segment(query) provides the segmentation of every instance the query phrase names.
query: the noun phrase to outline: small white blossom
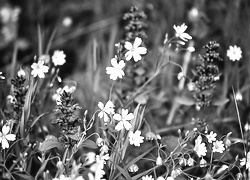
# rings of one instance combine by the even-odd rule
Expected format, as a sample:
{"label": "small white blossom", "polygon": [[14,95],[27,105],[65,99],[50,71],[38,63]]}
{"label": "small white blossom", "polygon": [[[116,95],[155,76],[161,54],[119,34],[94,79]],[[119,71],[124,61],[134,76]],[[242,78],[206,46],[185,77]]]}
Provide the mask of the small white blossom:
{"label": "small white blossom", "polygon": [[142,180],[153,180],[155,179],[151,176],[153,175],[148,175],[150,176],[147,175],[145,176],[144,177],[143,175]]}
{"label": "small white blossom", "polygon": [[101,112],[99,112],[98,116],[99,118],[103,118],[103,119],[105,123],[109,122],[110,119],[108,115],[113,114],[114,114],[114,106],[113,102],[109,100],[105,105],[101,102],[98,103],[98,107],[100,108]]}
{"label": "small white blossom", "polygon": [[179,168],[175,168],[177,169],[173,169],[171,173],[171,177],[175,178],[180,175],[182,174],[182,170]]}
{"label": "small white blossom", "polygon": [[62,25],[65,27],[70,27],[71,26],[73,22],[71,17],[67,16],[63,18],[65,19],[62,20]]}
{"label": "small white blossom", "polygon": [[144,138],[145,137],[141,136],[141,131],[137,130],[136,131],[134,134],[131,130],[129,133],[129,140],[130,144],[135,146],[139,147],[142,142],[143,144],[143,140]]}
{"label": "small white blossom", "polygon": [[136,172],[140,169],[139,168],[136,164],[132,164],[128,169],[129,172]]}
{"label": "small white blossom", "polygon": [[200,161],[200,167],[206,167],[207,161],[206,160],[202,158]]}
{"label": "small white blossom", "polygon": [[216,152],[223,153],[224,149],[225,150],[224,146],[223,141],[219,141],[217,139],[214,143],[213,141],[213,148],[212,149],[214,153]]}
{"label": "small white blossom", "polygon": [[96,154],[93,152],[89,152],[88,151],[87,156],[85,160],[85,165],[89,165],[94,163],[96,159]]}
{"label": "small white blossom", "polygon": [[194,164],[194,159],[190,157],[189,158],[187,161],[188,166],[193,166]]}
{"label": "small white blossom", "polygon": [[185,76],[183,72],[179,72],[181,73],[178,73],[177,78],[178,80],[182,80],[180,79],[185,78]]}
{"label": "small white blossom", "polygon": [[38,63],[34,63],[31,65],[32,71],[31,70],[31,75],[33,75],[33,77],[39,76],[37,77],[42,78],[46,77],[45,76],[45,73],[47,73],[49,69],[49,67],[44,65],[44,61],[38,61]]}
{"label": "small white blossom", "polygon": [[248,123],[246,123],[244,127],[245,132],[246,131],[249,131],[250,129],[250,124]]}
{"label": "small white blossom", "polygon": [[8,125],[4,125],[2,128],[2,132],[0,132],[0,142],[2,145],[2,149],[9,148],[9,144],[8,141],[14,141],[16,139],[16,135],[14,134],[8,134],[10,130],[10,127]]}
{"label": "small white blossom", "polygon": [[229,49],[227,51],[227,55],[231,61],[239,61],[242,57],[242,52],[241,48],[236,46],[236,45],[232,46],[229,46]]}
{"label": "small white blossom", "polygon": [[97,146],[99,146],[100,147],[104,145],[104,140],[102,138],[98,137],[96,141]]}
{"label": "small white blossom", "polygon": [[169,177],[168,176],[166,180],[174,180],[174,178],[170,176]]}
{"label": "small white blossom", "polygon": [[21,67],[20,69],[17,73],[17,76],[19,77],[23,76],[21,77],[24,77],[26,73],[25,72]]}
{"label": "small white blossom", "polygon": [[161,157],[159,155],[156,159],[156,164],[157,166],[161,166],[163,163],[163,161]]}
{"label": "small white blossom", "polygon": [[245,166],[246,164],[246,169],[250,170],[250,150],[247,154],[247,157],[240,160],[240,164],[241,166]]}
{"label": "small white blossom", "polygon": [[64,64],[65,64],[66,60],[65,61],[66,56],[63,51],[57,50],[55,51],[54,52],[54,53],[52,57],[52,61],[55,66],[59,66],[58,65],[60,66]]}
{"label": "small white blossom", "polygon": [[216,138],[217,134],[212,131],[211,130],[210,134],[207,134],[206,137],[207,138],[209,143],[213,143],[211,142],[216,141]]}
{"label": "small white blossom", "polygon": [[124,127],[127,130],[129,130],[132,126],[130,122],[128,121],[132,121],[130,120],[134,119],[134,115],[131,113],[128,114],[128,110],[126,109],[122,109],[121,114],[114,114],[113,118],[117,121],[119,121],[117,125],[115,127],[116,130],[119,131],[121,131]]}
{"label": "small white blossom", "polygon": [[125,64],[123,60],[122,60],[118,63],[116,58],[112,58],[111,61],[111,65],[114,67],[106,67],[106,73],[110,75],[110,79],[114,80],[118,80],[116,79],[119,78],[121,79],[125,74],[123,70],[123,69],[125,66]]}
{"label": "small white blossom", "polygon": [[237,101],[242,101],[243,98],[241,92],[239,91],[237,91],[235,95],[236,102]]}
{"label": "small white blossom", "polygon": [[125,54],[125,56],[127,61],[131,60],[132,56],[135,62],[136,62],[142,59],[141,55],[143,55],[147,53],[147,49],[144,47],[139,47],[142,42],[142,39],[137,37],[136,37],[134,42],[133,45],[129,42],[125,42],[125,43],[124,47],[128,50]]}
{"label": "small white blossom", "polygon": [[200,134],[195,141],[195,145],[194,150],[197,154],[199,157],[204,156],[205,156],[207,151],[205,143],[202,143],[202,138]]}
{"label": "small white blossom", "polygon": [[186,26],[184,22],[181,26],[178,26],[174,25],[173,27],[175,30],[176,31],[175,36],[178,37],[184,41],[187,41],[193,38],[187,33],[185,33],[185,32],[187,28],[187,24]]}
{"label": "small white blossom", "polygon": [[165,180],[165,178],[161,176],[160,176],[156,179],[159,180]]}
{"label": "small white blossom", "polygon": [[189,47],[186,49],[190,52],[194,52],[195,50],[195,48],[193,47]]}
{"label": "small white blossom", "polygon": [[0,72],[0,79],[6,79],[4,78],[6,77],[2,76],[2,72]]}

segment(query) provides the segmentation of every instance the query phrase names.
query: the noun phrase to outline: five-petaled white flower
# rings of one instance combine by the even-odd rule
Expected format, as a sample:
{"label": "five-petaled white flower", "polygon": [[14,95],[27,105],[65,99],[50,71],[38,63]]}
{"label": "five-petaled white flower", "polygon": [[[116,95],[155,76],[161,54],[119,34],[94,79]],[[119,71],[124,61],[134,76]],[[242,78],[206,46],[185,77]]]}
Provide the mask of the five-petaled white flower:
{"label": "five-petaled white flower", "polygon": [[66,59],[66,56],[63,51],[57,50],[55,51],[54,52],[54,53],[52,57],[52,62],[53,62],[55,66],[62,65],[66,62],[65,57]]}
{"label": "five-petaled white flower", "polygon": [[185,32],[187,28],[187,24],[186,26],[184,22],[181,26],[178,26],[174,25],[173,27],[175,30],[176,31],[175,36],[178,37],[184,41],[187,41],[193,38],[187,33],[185,33]]}
{"label": "five-petaled white flower", "polygon": [[250,150],[247,154],[247,157],[240,160],[240,165],[242,166],[246,165],[246,169],[250,170]]}
{"label": "five-petaled white flower", "polygon": [[205,144],[206,143],[202,143],[202,138],[200,134],[195,141],[195,145],[194,150],[197,154],[199,157],[207,155],[206,154],[207,150]]}
{"label": "five-petaled white flower", "polygon": [[129,133],[129,140],[130,144],[135,146],[139,147],[142,142],[143,144],[143,140],[144,138],[145,137],[141,136],[141,131],[137,130],[136,131],[134,134],[131,130]]}
{"label": "five-petaled white flower", "polygon": [[105,123],[109,122],[109,120],[110,120],[108,115],[113,114],[114,114],[114,106],[113,102],[109,100],[104,107],[104,104],[101,102],[98,103],[98,107],[100,108],[101,112],[99,112],[98,117],[103,118]]}
{"label": "five-petaled white flower", "polygon": [[236,46],[236,45],[232,46],[229,46],[229,49],[227,51],[227,55],[231,61],[239,61],[242,57],[242,52],[241,48]]}
{"label": "five-petaled white flower", "polygon": [[115,80],[117,80],[117,78],[121,78],[120,79],[125,75],[123,70],[122,70],[125,66],[125,62],[122,60],[118,63],[116,58],[112,58],[111,61],[111,65],[114,67],[106,67],[106,73],[109,74],[110,74],[110,79]]}
{"label": "five-petaled white flower", "polygon": [[131,60],[132,56],[135,62],[136,62],[142,59],[141,55],[143,55],[147,53],[147,49],[144,47],[139,47],[142,42],[142,39],[138,37],[136,37],[134,42],[133,45],[129,42],[125,42],[125,43],[124,47],[128,50],[125,54],[126,59],[127,61]]}
{"label": "five-petaled white flower", "polygon": [[210,134],[207,134],[206,137],[207,138],[209,143],[213,143],[211,142],[216,141],[216,138],[217,134],[212,131],[211,130]]}
{"label": "five-petaled white flower", "polygon": [[223,141],[219,141],[217,139],[214,143],[213,141],[213,148],[212,149],[214,153],[216,152],[223,153],[224,149],[225,150],[224,146]]}
{"label": "five-petaled white flower", "polygon": [[144,177],[143,175],[142,180],[153,180],[155,179],[151,176],[153,175],[148,175],[150,176],[147,175],[145,176]]}
{"label": "five-petaled white flower", "polygon": [[8,134],[10,130],[10,127],[8,125],[4,125],[2,128],[2,132],[0,132],[0,142],[2,145],[2,149],[9,148],[9,144],[8,141],[14,141],[16,139],[16,135],[14,134]]}
{"label": "five-petaled white flower", "polygon": [[33,63],[31,66],[31,67],[33,70],[31,71],[31,75],[35,76],[34,77],[38,76],[39,78],[43,78],[45,77],[45,73],[47,73],[49,69],[49,67],[44,65],[44,61],[38,61],[38,63]]}
{"label": "five-petaled white flower", "polygon": [[127,122],[133,119],[134,117],[135,116],[131,113],[128,114],[128,109],[122,109],[121,112],[121,114],[114,114],[113,118],[118,121],[120,122],[115,126],[115,128],[118,132],[119,131],[123,129],[124,127],[127,130],[129,130],[132,126],[130,122]]}

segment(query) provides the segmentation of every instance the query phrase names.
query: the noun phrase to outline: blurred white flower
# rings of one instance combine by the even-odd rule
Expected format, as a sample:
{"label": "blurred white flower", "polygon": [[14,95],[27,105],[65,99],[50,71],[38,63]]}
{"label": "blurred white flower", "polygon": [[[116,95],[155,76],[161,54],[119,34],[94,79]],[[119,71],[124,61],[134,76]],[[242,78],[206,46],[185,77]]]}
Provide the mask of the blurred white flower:
{"label": "blurred white flower", "polygon": [[175,168],[177,169],[173,169],[171,173],[171,177],[174,178],[175,178],[181,174],[182,174],[182,170],[179,168]]}
{"label": "blurred white flower", "polygon": [[134,42],[133,45],[129,42],[125,42],[125,43],[124,47],[128,50],[125,54],[126,59],[127,61],[131,60],[132,56],[135,62],[136,62],[142,59],[141,55],[143,55],[147,53],[147,49],[144,47],[139,47],[142,42],[142,39],[138,37],[136,37]]}
{"label": "blurred white flower", "polygon": [[155,179],[151,176],[153,175],[145,175],[147,176],[143,176],[142,179],[143,180],[153,180]]}
{"label": "blurred white flower", "polygon": [[207,138],[209,143],[213,143],[211,142],[216,141],[216,138],[217,134],[212,131],[211,130],[210,134],[207,134],[206,137]]}
{"label": "blurred white flower", "polygon": [[55,66],[62,65],[66,62],[65,57],[66,59],[66,56],[63,51],[57,50],[55,51],[54,52],[54,53],[52,57],[52,62],[53,62]]}
{"label": "blurred white flower", "polygon": [[73,93],[76,89],[76,87],[74,86],[69,86],[67,85],[62,88],[59,88],[57,89],[55,94],[53,94],[52,98],[55,102],[56,100],[57,105],[60,105],[61,103],[61,95],[63,92],[64,91],[68,93]]}
{"label": "blurred white flower", "polygon": [[89,152],[88,151],[87,156],[85,160],[85,164],[84,162],[85,165],[89,165],[94,163],[96,159],[96,154],[93,152]]}
{"label": "blurred white flower", "polygon": [[231,61],[239,61],[242,57],[242,52],[241,48],[236,46],[236,45],[232,46],[229,46],[229,49],[227,51],[227,55]]}
{"label": "blurred white flower", "polygon": [[129,140],[130,144],[135,146],[139,147],[142,142],[143,144],[143,140],[144,138],[145,137],[141,136],[141,131],[137,130],[136,131],[134,134],[131,130],[129,133]]}
{"label": "blurred white flower", "polygon": [[129,172],[136,172],[140,169],[139,168],[136,164],[132,164],[128,169]]}
{"label": "blurred white flower", "polygon": [[235,95],[236,102],[237,101],[242,101],[243,98],[241,92],[239,91],[237,91]]}
{"label": "blurred white flower", "polygon": [[70,27],[71,26],[73,22],[71,17],[67,16],[63,18],[65,19],[62,20],[62,25],[65,27]]}
{"label": "blurred white flower", "polygon": [[247,154],[247,157],[240,160],[240,164],[241,166],[245,166],[246,164],[246,169],[250,170],[250,150]]}
{"label": "blurred white flower", "polygon": [[101,147],[102,146],[104,145],[104,139],[103,139],[99,137],[98,137],[96,141],[97,146]]}
{"label": "blurred white flower", "polygon": [[186,49],[190,52],[194,52],[195,50],[195,48],[193,47],[189,47]]}
{"label": "blurred white flower", "polygon": [[128,115],[128,109],[122,109],[121,114],[114,114],[113,118],[117,121],[119,121],[117,125],[115,127],[116,130],[119,131],[123,129],[124,127],[127,130],[129,130],[132,126],[130,122],[127,121],[131,121],[134,117],[133,113],[129,113]]}
{"label": "blurred white flower", "polygon": [[122,60],[118,63],[116,58],[112,58],[111,61],[111,65],[114,67],[106,67],[106,73],[110,75],[110,79],[115,80],[117,80],[117,78],[121,78],[120,79],[125,75],[123,70],[122,70],[125,66],[125,64],[123,60]]}
{"label": "blurred white flower", "polygon": [[25,72],[21,67],[20,69],[17,73],[18,78],[19,77],[23,76],[24,77],[26,73]]}
{"label": "blurred white flower", "polygon": [[10,127],[8,125],[4,125],[2,128],[2,132],[0,132],[0,142],[2,145],[2,149],[9,148],[9,144],[8,141],[14,141],[16,139],[16,135],[14,134],[8,134],[10,130]]}
{"label": "blurred white flower", "polygon": [[175,30],[176,31],[175,36],[178,37],[184,41],[187,41],[193,38],[187,33],[185,33],[185,32],[187,28],[187,24],[186,26],[184,22],[181,26],[178,26],[174,25],[173,27]]}
{"label": "blurred white flower", "polygon": [[223,153],[224,149],[225,150],[224,146],[223,141],[219,141],[217,139],[214,143],[213,141],[213,148],[212,149],[214,153],[216,152]]}
{"label": "blurred white flower", "polygon": [[108,115],[113,114],[114,114],[114,106],[113,102],[109,100],[105,105],[101,102],[98,103],[98,107],[100,108],[101,112],[99,112],[98,116],[99,118],[103,118],[105,123],[109,122],[110,119]]}
{"label": "blurred white flower", "polygon": [[156,164],[157,166],[161,166],[163,163],[163,161],[161,157],[159,155],[156,159]]}
{"label": "blurred white flower", "polygon": [[204,156],[205,156],[207,151],[205,143],[202,143],[202,138],[200,134],[195,141],[195,145],[194,150],[197,154],[199,157]]}
{"label": "blurred white flower", "polygon": [[45,73],[47,73],[49,69],[49,67],[44,65],[44,61],[38,61],[38,63],[35,63],[35,62],[31,65],[32,71],[31,70],[31,75],[33,75],[33,77],[39,76],[37,77],[42,78],[46,77],[45,76]]}
{"label": "blurred white flower", "polygon": [[202,158],[200,161],[200,167],[206,167],[207,161],[206,160]]}
{"label": "blurred white flower", "polygon": [[177,78],[178,80],[182,80],[180,79],[185,78],[185,76],[183,72],[179,72],[181,73],[178,73]]}
{"label": "blurred white flower", "polygon": [[246,131],[249,131],[250,129],[250,124],[248,123],[246,123],[244,127],[245,132]]}
{"label": "blurred white flower", "polygon": [[170,176],[169,177],[168,176],[166,180],[174,180],[174,178]]}
{"label": "blurred white flower", "polygon": [[2,72],[0,72],[0,79],[6,79],[4,78],[6,77],[2,76]]}
{"label": "blurred white flower", "polygon": [[194,159],[190,157],[189,158],[187,161],[188,166],[193,166],[194,164]]}

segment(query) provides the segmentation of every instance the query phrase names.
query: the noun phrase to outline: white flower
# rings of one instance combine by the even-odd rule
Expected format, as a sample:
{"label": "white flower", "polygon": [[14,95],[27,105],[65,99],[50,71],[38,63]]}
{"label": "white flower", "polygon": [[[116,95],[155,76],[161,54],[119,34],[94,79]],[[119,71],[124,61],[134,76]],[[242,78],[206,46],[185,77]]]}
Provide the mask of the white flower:
{"label": "white flower", "polygon": [[193,166],[194,164],[194,159],[190,157],[189,158],[187,161],[188,166]]}
{"label": "white flower", "polygon": [[224,146],[223,141],[219,141],[217,139],[214,143],[213,141],[213,149],[212,147],[213,152],[216,152],[223,153],[224,149],[225,150]]}
{"label": "white flower", "polygon": [[68,27],[71,26],[73,22],[71,17],[67,16],[65,17],[64,18],[62,22],[62,24],[64,27]]}
{"label": "white flower", "polygon": [[95,162],[96,158],[96,154],[93,152],[89,152],[88,151],[87,156],[85,160],[85,165],[89,165]]}
{"label": "white flower", "polygon": [[159,180],[165,180],[165,178],[161,176],[160,176],[156,179]]}
{"label": "white flower", "polygon": [[171,177],[175,178],[181,174],[182,174],[182,170],[179,168],[175,169],[173,169],[171,173]]}
{"label": "white flower", "polygon": [[52,62],[53,62],[55,66],[62,65],[66,62],[65,57],[66,59],[66,56],[63,51],[57,50],[55,51],[54,52],[54,53],[52,57]]}
{"label": "white flower", "polygon": [[14,134],[8,134],[10,130],[10,127],[8,125],[4,125],[2,128],[2,132],[0,132],[0,142],[2,145],[2,149],[9,148],[9,144],[8,141],[14,141],[16,139],[16,135]]}
{"label": "white flower", "polygon": [[239,61],[242,57],[242,52],[241,48],[236,46],[236,45],[232,46],[229,46],[229,49],[227,51],[227,55],[231,61]]}
{"label": "white flower", "polygon": [[182,80],[180,79],[185,78],[185,76],[183,72],[179,72],[181,73],[178,73],[177,78],[178,80]]}
{"label": "white flower", "polygon": [[137,130],[136,131],[134,134],[131,130],[129,133],[129,140],[130,144],[135,146],[139,147],[142,142],[143,144],[143,139],[145,138],[139,135],[141,135],[141,131]]}
{"label": "white flower", "polygon": [[206,160],[202,158],[200,161],[200,167],[206,167],[207,161]]}
{"label": "white flower", "polygon": [[45,77],[45,73],[47,73],[49,69],[49,67],[44,65],[44,61],[38,61],[38,63],[33,63],[31,66],[31,67],[33,70],[31,71],[31,75],[35,76],[34,77],[38,76],[39,78],[43,78]]}
{"label": "white flower", "polygon": [[250,170],[250,150],[247,154],[247,158],[243,158],[243,159],[239,161],[241,161],[240,164],[242,166],[246,165],[246,169]]}
{"label": "white flower", "polygon": [[194,52],[195,50],[195,48],[193,47],[189,47],[186,49],[190,52]]}
{"label": "white flower", "polygon": [[169,177],[168,176],[166,180],[174,180],[174,178],[170,176]]}
{"label": "white flower", "polygon": [[159,155],[156,159],[156,164],[157,166],[161,166],[163,163],[162,159]]}
{"label": "white flower", "polygon": [[106,155],[96,155],[96,163],[93,164],[90,168],[91,171],[95,173],[95,180],[101,180],[104,175],[105,175],[105,171],[103,170],[104,166],[105,163],[106,165],[106,161],[109,160],[110,156],[109,158],[109,154],[104,154]]}
{"label": "white flower", "polygon": [[110,120],[108,115],[113,114],[114,114],[114,106],[113,102],[109,100],[105,105],[101,102],[98,103],[98,107],[100,108],[101,112],[99,112],[98,117],[103,118],[105,123],[109,122],[109,120]]}
{"label": "white flower", "polygon": [[145,176],[144,177],[143,175],[142,180],[153,180],[155,179],[151,176],[153,175],[148,175],[150,176],[147,175]]}
{"label": "white flower", "polygon": [[243,98],[241,92],[239,91],[237,91],[235,95],[236,102],[237,101],[242,101]]}
{"label": "white flower", "polygon": [[118,63],[116,58],[112,58],[111,61],[111,65],[114,67],[106,67],[106,73],[109,74],[110,74],[110,79],[115,80],[118,78],[120,78],[120,79],[125,75],[123,70],[122,70],[125,66],[125,64],[123,60],[122,60]]}
{"label": "white flower", "polygon": [[2,76],[2,72],[0,72],[0,79],[6,79],[4,78],[6,77]]}
{"label": "white flower", "polygon": [[202,138],[200,134],[195,141],[195,145],[194,150],[197,154],[199,157],[207,155],[206,154],[207,150],[205,144],[206,143],[200,143],[202,142]]}
{"label": "white flower", "polygon": [[101,147],[102,146],[104,145],[104,139],[103,139],[99,137],[98,137],[96,141],[97,146]]}
{"label": "white flower", "polygon": [[213,143],[211,142],[216,141],[216,137],[217,135],[215,132],[214,134],[212,130],[209,135],[208,133],[206,136],[206,138],[207,138],[209,143]]}
{"label": "white flower", "polygon": [[129,51],[125,53],[125,56],[127,61],[131,60],[132,56],[135,62],[136,62],[142,59],[141,55],[143,55],[147,53],[147,49],[144,47],[139,47],[142,42],[142,39],[137,37],[136,37],[134,42],[133,45],[129,42],[125,42],[125,43],[124,47]]}
{"label": "white flower", "polygon": [[246,131],[250,130],[250,124],[248,123],[246,123],[244,127],[245,132]]}
{"label": "white flower", "polygon": [[122,110],[121,114],[114,114],[113,118],[118,121],[120,122],[115,126],[115,128],[118,132],[119,131],[123,129],[124,127],[127,130],[129,130],[132,126],[128,121],[132,120],[134,117],[135,116],[131,113],[128,114],[128,110],[126,109],[122,109]]}
{"label": "white flower", "polygon": [[175,30],[176,31],[175,36],[178,37],[184,41],[187,41],[193,38],[187,33],[185,33],[185,32],[187,28],[187,24],[186,26],[184,22],[181,26],[178,26],[174,25],[173,27]]}
{"label": "white flower", "polygon": [[128,169],[129,172],[136,172],[140,169],[139,168],[136,164],[132,164]]}
{"label": "white flower", "polygon": [[20,69],[17,73],[18,78],[19,77],[23,76],[24,77],[26,73],[25,72],[21,67]]}

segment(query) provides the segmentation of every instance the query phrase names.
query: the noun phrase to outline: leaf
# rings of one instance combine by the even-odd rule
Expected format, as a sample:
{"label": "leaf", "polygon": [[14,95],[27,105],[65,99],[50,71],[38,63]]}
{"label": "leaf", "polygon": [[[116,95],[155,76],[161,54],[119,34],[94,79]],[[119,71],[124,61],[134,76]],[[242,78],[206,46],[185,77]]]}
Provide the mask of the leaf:
{"label": "leaf", "polygon": [[18,176],[19,177],[21,178],[19,179],[27,180],[31,180],[35,179],[31,176],[27,174],[23,174],[14,172],[11,174],[14,174]]}
{"label": "leaf", "polygon": [[178,103],[183,105],[190,106],[195,104],[195,101],[191,98],[183,96],[179,96],[175,98],[176,102],[178,102]]}
{"label": "leaf", "polygon": [[35,177],[35,180],[37,180],[38,176],[43,172],[50,158],[50,154],[49,157],[44,161],[43,162],[43,163],[39,169]]}
{"label": "leaf", "polygon": [[87,139],[79,146],[82,147],[86,147],[94,149],[97,149],[98,148],[95,142],[91,140]]}
{"label": "leaf", "polygon": [[62,149],[62,145],[61,144],[56,137],[52,135],[48,135],[43,143],[40,145],[39,150],[42,151],[47,151],[54,148]]}
{"label": "leaf", "polygon": [[[127,171],[128,170],[125,170],[116,164],[114,162],[114,164],[120,172],[122,174],[125,176],[126,180],[132,180],[132,179]],[[117,176],[113,179],[115,179],[119,176]]]}
{"label": "leaf", "polygon": [[221,106],[226,104],[229,100],[228,98],[224,98],[224,99],[213,100],[212,104],[216,106]]}

